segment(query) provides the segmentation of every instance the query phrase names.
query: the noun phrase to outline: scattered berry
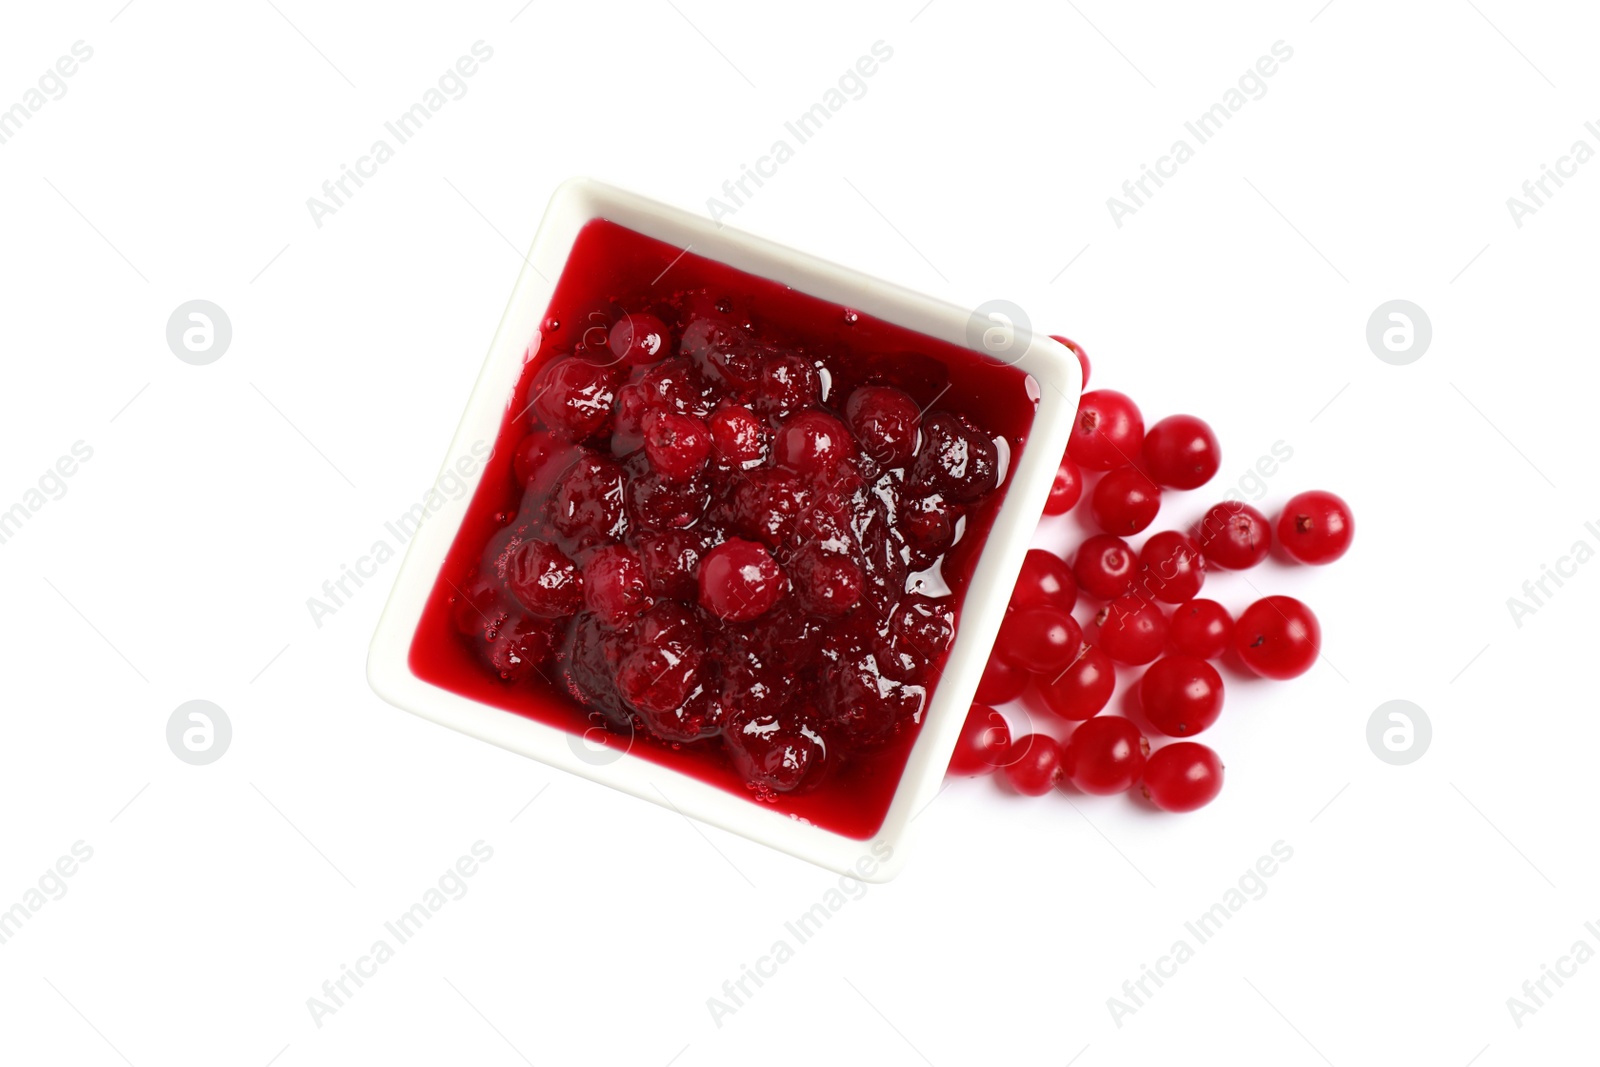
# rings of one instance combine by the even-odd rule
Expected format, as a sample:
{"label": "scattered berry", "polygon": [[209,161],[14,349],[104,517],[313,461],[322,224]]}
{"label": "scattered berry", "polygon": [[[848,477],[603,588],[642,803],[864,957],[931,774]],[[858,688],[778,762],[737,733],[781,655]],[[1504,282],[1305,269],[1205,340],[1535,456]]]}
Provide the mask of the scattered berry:
{"label": "scattered berry", "polygon": [[1195,544],[1186,536],[1175,531],[1163,531],[1151,536],[1140,550],[1138,588],[1141,593],[1168,604],[1179,604],[1194,598],[1202,587],[1205,576],[1205,558]]}
{"label": "scattered berry", "polygon": [[1080,625],[1065,611],[1054,607],[1040,606],[1008,612],[1001,626],[995,649],[996,653],[1009,664],[1037,674],[1054,674],[1071,664],[1082,644]]}
{"label": "scattered berry", "polygon": [[1149,750],[1148,741],[1131,720],[1116,716],[1097,716],[1082,723],[1073,732],[1062,751],[1061,764],[1066,777],[1082,792],[1094,795],[1108,795],[1125,792],[1138,782],[1144,770]]}
{"label": "scattered berry", "polygon": [[1139,684],[1140,703],[1146,718],[1158,731],[1169,736],[1187,737],[1202,731],[1214,723],[1220,714],[1223,705],[1224,689],[1220,674],[1206,660],[1177,654],[1159,659],[1147,669]]}
{"label": "scattered berry", "polygon": [[1303,674],[1313,666],[1320,652],[1321,634],[1319,622],[1308,606],[1295,598],[1284,596],[1270,596],[1254,602],[1239,616],[1234,629],[1234,645],[1246,665],[1258,675],[1276,679],[1289,679]]}
{"label": "scattered berry", "polygon": [[1009,602],[1010,608],[1017,610],[1041,606],[1053,607],[1069,613],[1078,600],[1078,586],[1071,570],[1061,558],[1046,550],[1032,549],[1027,553]]}
{"label": "scattered berry", "polygon": [[989,773],[1008,761],[1012,744],[1009,728],[1004,718],[993,709],[982,704],[975,703],[971,707],[963,726],[949,766],[949,773],[970,776]]}
{"label": "scattered berry", "polygon": [[1110,599],[1124,595],[1132,587],[1136,574],[1136,556],[1127,543],[1115,535],[1104,534],[1088,537],[1078,549],[1073,566],[1073,573],[1079,588],[1090,595],[1102,599]]}
{"label": "scattered berry", "polygon": [[1184,741],[1164,746],[1148,758],[1143,774],[1143,793],[1156,807],[1169,812],[1190,812],[1208,804],[1219,794],[1222,786],[1224,766],[1214,751],[1200,743]]}
{"label": "scattered berry", "polygon": [[1097,390],[1084,393],[1080,398],[1077,416],[1068,448],[1068,455],[1080,466],[1087,469],[1104,471],[1134,463],[1140,454],[1144,433],[1142,416],[1133,401],[1122,393],[1110,390]]}
{"label": "scattered berry", "polygon": [[1232,644],[1234,621],[1225,608],[1214,600],[1196,599],[1177,606],[1169,621],[1169,641],[1173,649],[1181,654],[1209,660],[1220,657]]}
{"label": "scattered berry", "polygon": [[1192,490],[1205,484],[1218,472],[1221,462],[1220,447],[1212,429],[1203,421],[1190,415],[1173,415],[1158,421],[1145,436],[1142,446],[1142,455],[1151,477],[1162,486],[1183,490]]}
{"label": "scattered berry", "polygon": [[1052,483],[1044,510],[1045,515],[1053,516],[1065,514],[1077,504],[1081,496],[1083,485],[1082,475],[1076,463],[1068,456],[1063,456]]}
{"label": "scattered berry", "polygon": [[1103,710],[1112,697],[1116,683],[1114,664],[1104,651],[1092,645],[1084,645],[1075,661],[1055,676],[1041,676],[1037,681],[1039,692],[1045,703],[1054,713],[1069,721],[1089,720]]}
{"label": "scattered berry", "polygon": [[1161,490],[1151,479],[1135,466],[1113,468],[1100,479],[1092,495],[1091,506],[1096,523],[1106,532],[1120,536],[1128,536],[1141,532],[1153,522],[1160,509]]}
{"label": "scattered berry", "polygon": [[1326,491],[1309,491],[1298,494],[1289,500],[1277,522],[1277,534],[1280,542],[1295,559],[1305,564],[1329,564],[1344,555],[1353,540],[1354,522],[1350,507],[1339,497]]}
{"label": "scattered berry", "polygon": [[1147,664],[1158,657],[1166,640],[1168,626],[1166,618],[1157,605],[1138,596],[1125,595],[1116,598],[1101,609],[1090,629],[1089,640],[1117,662],[1133,665]]}
{"label": "scattered berry", "polygon": [[1236,501],[1226,501],[1208,510],[1198,525],[1194,539],[1207,561],[1225,569],[1243,570],[1254,566],[1266,559],[1271,547],[1271,531],[1266,517],[1252,506]]}
{"label": "scattered berry", "polygon": [[1047,735],[1031,734],[1017,739],[1013,742],[1004,767],[1004,773],[1011,786],[1018,792],[1030,796],[1039,796],[1050,792],[1061,778],[1063,773],[1062,750],[1056,741]]}

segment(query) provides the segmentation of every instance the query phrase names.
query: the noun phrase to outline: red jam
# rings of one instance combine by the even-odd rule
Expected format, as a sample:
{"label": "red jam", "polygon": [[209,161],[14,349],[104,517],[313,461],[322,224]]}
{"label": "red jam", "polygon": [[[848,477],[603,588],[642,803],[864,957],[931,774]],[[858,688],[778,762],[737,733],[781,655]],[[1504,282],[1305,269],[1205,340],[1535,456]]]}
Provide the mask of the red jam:
{"label": "red jam", "polygon": [[416,676],[448,690],[580,734],[602,727],[608,743],[846,836],[868,839],[880,828],[949,651],[971,574],[1036,410],[1026,374],[952,345],[812,297],[604,221],[593,221],[578,236],[474,496],[424,611],[409,657]]}

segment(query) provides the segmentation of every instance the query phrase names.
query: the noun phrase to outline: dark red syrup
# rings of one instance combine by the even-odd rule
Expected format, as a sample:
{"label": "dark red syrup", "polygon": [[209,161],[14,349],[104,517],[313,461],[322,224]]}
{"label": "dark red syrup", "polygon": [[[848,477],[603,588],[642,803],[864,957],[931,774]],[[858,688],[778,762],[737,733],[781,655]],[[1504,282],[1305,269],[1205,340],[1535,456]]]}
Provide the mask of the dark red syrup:
{"label": "dark red syrup", "polygon": [[426,605],[409,653],[417,677],[466,697],[605,742],[835,832],[866,840],[880,828],[948,654],[970,579],[1037,409],[1031,381],[1018,369],[599,220],[586,224],[557,283],[537,344],[510,400],[482,480]]}

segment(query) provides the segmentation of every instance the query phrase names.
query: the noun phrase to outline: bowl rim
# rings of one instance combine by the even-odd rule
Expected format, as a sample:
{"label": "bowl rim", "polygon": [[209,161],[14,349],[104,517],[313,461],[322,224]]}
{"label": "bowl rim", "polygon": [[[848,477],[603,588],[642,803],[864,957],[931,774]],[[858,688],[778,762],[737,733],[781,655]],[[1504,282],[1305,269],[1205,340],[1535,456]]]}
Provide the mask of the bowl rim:
{"label": "bowl rim", "polygon": [[[859,839],[822,828],[614,746],[594,748],[576,734],[446,690],[416,677],[409,667],[409,649],[425,604],[481,480],[484,464],[475,463],[464,490],[428,511],[407,547],[369,648],[367,679],[378,696],[402,710],[852,877],[880,883],[900,872],[912,823],[938,792],[1069,436],[1082,383],[1080,365],[1065,345],[1023,328],[1016,333],[1009,362],[1038,382],[1036,409],[1020,454],[1010,456],[1011,484],[976,560],[952,647],[882,824],[873,838]],[[589,178],[572,178],[557,187],[542,218],[440,471],[461,474],[456,460],[493,446],[524,363],[538,351],[539,331],[554,288],[581,228],[599,217],[800,291],[980,353],[974,334],[978,313]]]}

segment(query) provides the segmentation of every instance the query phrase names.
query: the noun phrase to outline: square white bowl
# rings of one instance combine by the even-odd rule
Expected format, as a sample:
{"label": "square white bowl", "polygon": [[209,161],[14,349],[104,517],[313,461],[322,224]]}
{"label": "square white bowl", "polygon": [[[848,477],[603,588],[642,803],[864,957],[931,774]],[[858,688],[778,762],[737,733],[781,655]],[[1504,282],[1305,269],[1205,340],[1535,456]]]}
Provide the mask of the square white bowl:
{"label": "square white bowl", "polygon": [[482,464],[464,491],[428,517],[411,541],[370,647],[368,681],[382,699],[424,718],[661,805],[835,871],[884,882],[902,869],[906,834],[915,815],[936,796],[1069,435],[1082,382],[1079,363],[1063,345],[1017,326],[1003,314],[975,313],[598,182],[579,178],[566,182],[553,194],[446,458],[466,455],[475,442],[494,442],[526,360],[535,357],[549,300],[582,226],[600,218],[805,293],[976,352],[998,344],[1005,359],[1039,382],[1037,409],[1021,453],[1010,457],[1011,481],[973,571],[943,674],[938,681],[882,826],[872,839],[863,840],[830,831],[618,748],[594,749],[568,731],[457,694],[420,679],[409,669],[409,652],[422,612],[478,486]]}

